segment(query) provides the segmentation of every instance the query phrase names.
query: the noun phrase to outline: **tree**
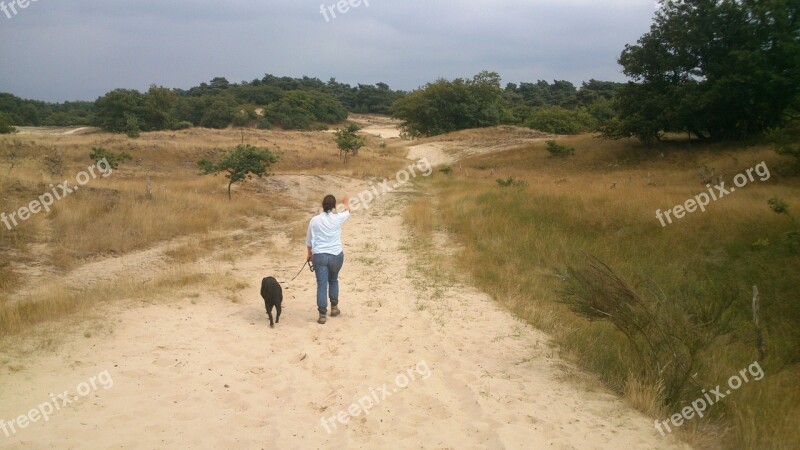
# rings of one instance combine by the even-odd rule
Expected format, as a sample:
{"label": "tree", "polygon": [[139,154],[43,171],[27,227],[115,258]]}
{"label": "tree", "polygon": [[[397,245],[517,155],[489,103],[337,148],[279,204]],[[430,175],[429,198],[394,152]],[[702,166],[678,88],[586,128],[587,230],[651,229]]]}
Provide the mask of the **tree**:
{"label": "tree", "polygon": [[360,129],[359,125],[351,124],[346,128],[337,130],[335,134],[335,140],[340,151],[340,159],[344,153],[344,162],[347,162],[349,153],[351,153],[357,157],[359,149],[365,145],[366,139],[365,137],[357,134]]}
{"label": "tree", "polygon": [[144,96],[143,115],[144,122],[147,130],[163,130],[172,128],[175,121],[171,114],[173,108],[177,105],[178,97],[176,93],[167,88],[151,85],[148,91]]}
{"label": "tree", "polygon": [[145,96],[136,90],[124,89],[116,89],[99,98],[95,103],[97,111],[96,124],[105,130],[118,133],[131,131],[131,117],[133,117],[138,127],[141,122],[139,118],[144,116],[145,104]]}
{"label": "tree", "polygon": [[205,158],[197,162],[203,175],[211,174],[216,175],[225,171],[228,181],[228,193],[229,201],[232,197],[231,188],[234,183],[243,182],[252,178],[254,175],[260,178],[268,174],[268,168],[273,164],[278,163],[278,156],[267,150],[245,144],[236,147],[233,151],[229,152],[217,163]]}
{"label": "tree", "polygon": [[265,109],[265,117],[269,122],[281,125],[284,129],[309,129],[314,122],[333,124],[344,121],[347,117],[347,111],[337,99],[328,94],[312,91],[297,90],[288,92],[277,102]]}
{"label": "tree", "polygon": [[641,37],[635,45],[627,45],[619,59],[625,74],[634,80],[620,90],[616,103],[618,119],[605,125],[604,133],[610,137],[636,136],[644,140],[659,139],[662,132],[691,132],[700,139],[737,139],[782,125],[789,112],[797,112],[800,107],[800,46],[797,39],[800,29],[800,3],[795,0],[693,0],[658,11],[649,32]]}
{"label": "tree", "polygon": [[495,72],[481,72],[469,80],[459,78],[452,81],[441,79],[411,93],[394,103],[392,107],[393,115],[402,120],[405,131],[412,134],[436,135],[464,129],[497,125],[512,118],[500,84],[500,76]]}
{"label": "tree", "polygon": [[12,119],[9,114],[4,112],[0,112],[0,134],[8,134],[16,132],[16,128],[12,124]]}
{"label": "tree", "polygon": [[776,148],[777,152],[782,155],[791,156],[796,158],[796,166],[800,169],[800,117],[786,124],[783,128],[771,130],[767,135],[769,139]]}

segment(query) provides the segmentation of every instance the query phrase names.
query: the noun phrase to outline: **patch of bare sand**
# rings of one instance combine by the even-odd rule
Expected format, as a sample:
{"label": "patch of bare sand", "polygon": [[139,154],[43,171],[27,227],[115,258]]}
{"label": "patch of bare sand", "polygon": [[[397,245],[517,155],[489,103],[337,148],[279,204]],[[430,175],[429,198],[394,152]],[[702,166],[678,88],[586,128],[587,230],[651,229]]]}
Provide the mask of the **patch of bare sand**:
{"label": "patch of bare sand", "polygon": [[362,127],[362,133],[370,134],[385,139],[399,139],[401,134],[399,127],[402,122],[400,120],[394,119],[388,116],[359,114],[350,114],[348,120],[357,124]]}
{"label": "patch of bare sand", "polygon": [[[396,191],[377,200],[369,211],[356,213],[344,229],[345,265],[340,278],[342,315],[321,326],[316,324],[315,279],[307,272],[290,283],[305,253],[285,239],[273,240],[269,251],[233,263],[215,263],[232,277],[247,280],[248,288],[238,293],[219,293],[210,286],[194,295],[144,302],[133,308],[109,307],[107,315],[113,333],[89,337],[71,336],[58,353],[3,357],[3,382],[0,388],[0,418],[11,419],[48,400],[50,392],[76,394],[76,385],[107,369],[113,380],[113,388],[96,390],[55,412],[48,422],[39,421],[3,440],[4,449],[51,448],[465,448],[631,448],[639,449],[680,448],[669,439],[661,438],[648,420],[608,393],[594,392],[563,378],[563,367],[544,334],[515,319],[484,294],[465,286],[453,285],[433,291],[429,281],[410,268],[415,264],[400,215],[406,192]],[[258,291],[261,277],[274,274],[284,285],[284,314],[276,328],[269,330]],[[369,414],[347,416],[349,406],[387,385]],[[425,380],[419,371],[406,387],[397,386],[397,376],[424,361],[431,374]],[[331,416],[341,416],[347,423],[330,426]],[[321,423],[327,419],[331,433]]]}
{"label": "patch of bare sand", "polygon": [[451,164],[459,160],[472,156],[497,152],[520,147],[532,143],[554,138],[555,136],[535,130],[513,126],[498,126],[489,128],[476,130],[465,130],[434,137],[420,139],[418,144],[409,146],[407,158],[415,160],[425,157],[435,166]]}
{"label": "patch of bare sand", "polygon": [[16,127],[18,135],[63,135],[88,134],[102,131],[98,128],[94,127],[28,127],[23,126],[19,127]]}

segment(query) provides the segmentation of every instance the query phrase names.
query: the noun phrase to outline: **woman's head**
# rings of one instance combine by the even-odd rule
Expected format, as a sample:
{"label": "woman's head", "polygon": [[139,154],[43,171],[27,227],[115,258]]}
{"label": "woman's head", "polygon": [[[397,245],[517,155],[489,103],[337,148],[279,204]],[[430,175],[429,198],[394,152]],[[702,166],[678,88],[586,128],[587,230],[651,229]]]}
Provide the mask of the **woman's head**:
{"label": "woman's head", "polygon": [[332,211],[336,208],[336,198],[332,195],[326,195],[323,200],[322,205],[324,212],[328,213]]}

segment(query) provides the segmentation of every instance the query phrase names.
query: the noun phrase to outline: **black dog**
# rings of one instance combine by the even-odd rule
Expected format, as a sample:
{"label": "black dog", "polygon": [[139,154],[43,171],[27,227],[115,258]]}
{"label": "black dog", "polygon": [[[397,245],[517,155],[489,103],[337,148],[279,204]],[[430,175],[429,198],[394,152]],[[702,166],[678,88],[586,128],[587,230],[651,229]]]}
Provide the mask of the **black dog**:
{"label": "black dog", "polygon": [[273,277],[267,277],[262,280],[261,291],[261,295],[264,300],[267,314],[269,318],[271,328],[274,328],[272,312],[273,305],[276,309],[276,317],[274,322],[278,324],[281,313],[281,307],[283,298],[282,293],[282,289],[277,280]]}

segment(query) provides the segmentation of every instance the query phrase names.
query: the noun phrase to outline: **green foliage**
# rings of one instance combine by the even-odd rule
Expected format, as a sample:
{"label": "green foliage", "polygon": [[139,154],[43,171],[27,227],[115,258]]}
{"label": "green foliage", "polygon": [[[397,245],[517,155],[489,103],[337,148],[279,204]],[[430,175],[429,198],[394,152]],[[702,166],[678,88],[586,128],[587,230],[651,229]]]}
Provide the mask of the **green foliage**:
{"label": "green foliage", "polygon": [[773,211],[778,214],[785,214],[791,217],[789,213],[789,207],[787,203],[782,200],[778,198],[773,198],[768,200],[768,204]]}
{"label": "green foliage", "polygon": [[359,149],[364,146],[366,142],[366,137],[356,134],[360,129],[359,125],[351,124],[347,128],[339,129],[335,132],[335,140],[340,151],[340,159],[344,154],[344,161],[347,162],[350,153],[357,157]]}
{"label": "green foliage", "polygon": [[214,101],[204,112],[200,122],[200,126],[207,128],[223,129],[227,127],[233,122],[235,114],[233,105],[230,98],[223,98],[221,97]]}
{"label": "green foliage", "polygon": [[268,174],[268,168],[279,161],[278,156],[267,150],[245,144],[238,146],[232,151],[225,154],[222,159],[216,162],[204,158],[197,162],[202,174],[207,175],[209,174],[216,175],[224,172],[226,177],[229,181],[228,188],[228,193],[229,201],[231,198],[231,188],[234,183],[239,183],[251,179],[254,175],[260,178]]}
{"label": "green foliage", "polygon": [[128,115],[126,119],[126,125],[123,131],[124,131],[127,136],[131,138],[139,138],[141,130],[139,124],[137,117],[133,115]]}
{"label": "green foliage", "polygon": [[[22,99],[9,94],[0,94],[0,112],[10,113],[12,123],[19,125],[51,125],[55,126],[94,125],[113,132],[137,134],[128,123],[133,116],[140,132],[185,129],[185,123],[212,128],[225,128],[231,125],[267,128],[274,125],[289,129],[311,130],[324,124],[336,124],[345,120],[347,112],[389,114],[399,110],[408,112],[416,120],[424,120],[424,129],[430,129],[432,134],[458,129],[496,125],[502,123],[526,124],[537,107],[559,106],[569,109],[584,107],[596,118],[593,106],[611,98],[620,84],[593,80],[584,83],[579,89],[567,81],[508,84],[504,90],[499,87],[500,76],[493,72],[483,72],[470,79],[432,83],[427,96],[418,96],[407,103],[395,104],[407,97],[408,93],[392,90],[386,83],[349,85],[332,79],[326,82],[310,77],[294,78],[269,75],[248,82],[232,83],[220,76],[187,90],[151,86],[146,93],[125,89],[112,90],[94,102],[69,102],[57,104]],[[434,100],[435,110],[426,115],[424,101]],[[405,131],[405,136],[417,136],[424,133],[410,126]],[[256,109],[264,109],[263,118],[254,113]]]}
{"label": "green foliage", "polygon": [[[795,223],[795,219],[789,212],[789,205],[781,199],[777,198],[768,199],[768,205],[775,213],[785,215],[790,218],[793,224]],[[800,229],[795,229],[784,234],[784,241],[788,249],[793,252],[800,252]]]}
{"label": "green foliage", "polygon": [[181,130],[189,129],[195,126],[191,123],[193,122],[185,121],[179,121],[174,124],[171,129],[176,131]]}
{"label": "green foliage", "polygon": [[528,182],[524,180],[516,179],[510,176],[505,179],[499,178],[496,180],[497,184],[501,187],[528,187]]}
{"label": "green foliage", "polygon": [[585,266],[568,267],[565,286],[560,293],[559,301],[567,305],[573,312],[590,320],[609,322],[628,339],[630,346],[637,354],[637,358],[641,363],[637,369],[639,377],[652,385],[663,383],[667,404],[676,403],[698,366],[697,352],[707,344],[683,311],[669,304],[660,292],[655,291],[642,294],[607,265],[587,253]]}
{"label": "green foliage", "polygon": [[442,173],[446,175],[450,175],[453,171],[452,167],[450,165],[442,167],[438,170]]}
{"label": "green foliage", "polygon": [[548,133],[563,134],[576,134],[594,129],[596,124],[591,115],[587,112],[585,108],[579,108],[570,110],[557,106],[552,107],[542,108],[535,109],[526,125],[531,128]]}
{"label": "green foliage", "polygon": [[441,79],[409,94],[392,105],[393,116],[403,120],[403,129],[410,134],[436,135],[463,129],[493,126],[510,120],[511,116],[501,88],[499,73],[486,71],[475,75],[470,81],[459,78],[452,81]]}
{"label": "green foliage", "polygon": [[169,111],[177,104],[177,95],[171,90],[153,85],[148,92],[143,94],[135,90],[125,89],[119,89],[112,91],[101,97],[95,102],[96,114],[95,124],[107,131],[125,133],[130,137],[137,137],[140,131],[152,131],[170,129],[174,121]]}
{"label": "green foliage", "polygon": [[645,141],[658,140],[663,132],[691,132],[700,139],[736,139],[763,132],[769,128],[779,126],[788,111],[796,111],[800,102],[800,48],[796,39],[800,31],[800,3],[786,0],[742,1],[690,1],[673,12],[664,9],[657,13],[650,31],[639,39],[636,45],[627,45],[619,60],[626,74],[634,80],[621,89],[615,101],[618,118],[604,123],[603,132],[607,137],[616,138],[635,136]]}
{"label": "green foliage", "polygon": [[331,124],[342,122],[347,118],[347,110],[333,97],[324,93],[309,91],[292,91],[287,93],[277,102],[266,108],[264,116],[270,123],[279,125],[286,129],[310,129],[315,122]]}
{"label": "green foliage", "polygon": [[796,158],[796,166],[800,170],[800,119],[789,122],[789,123],[783,127],[769,130],[767,137],[773,144],[779,154]]}
{"label": "green foliage", "polygon": [[554,140],[546,140],[547,150],[551,156],[557,157],[561,157],[568,156],[574,154],[575,150],[573,147],[564,146],[559,144]]}
{"label": "green foliage", "polygon": [[89,157],[96,164],[102,160],[105,160],[108,165],[111,169],[116,170],[120,163],[132,160],[132,156],[124,152],[118,153],[111,152],[101,147],[93,147]]}
{"label": "green foliage", "polygon": [[79,125],[91,125],[94,108],[94,102],[69,102],[54,104],[40,101],[23,99],[7,93],[0,93],[0,113],[5,113],[11,116],[11,122],[19,126],[41,126],[45,125],[54,126]]}
{"label": "green foliage", "polygon": [[0,112],[0,134],[10,134],[16,132],[16,128],[12,125],[12,118],[10,114],[2,112]]}
{"label": "green foliage", "polygon": [[242,108],[234,114],[234,116],[232,124],[237,127],[245,127],[249,125],[255,121],[258,116],[252,106]]}

